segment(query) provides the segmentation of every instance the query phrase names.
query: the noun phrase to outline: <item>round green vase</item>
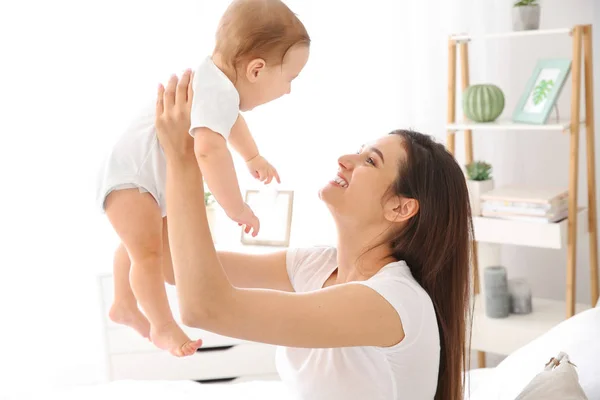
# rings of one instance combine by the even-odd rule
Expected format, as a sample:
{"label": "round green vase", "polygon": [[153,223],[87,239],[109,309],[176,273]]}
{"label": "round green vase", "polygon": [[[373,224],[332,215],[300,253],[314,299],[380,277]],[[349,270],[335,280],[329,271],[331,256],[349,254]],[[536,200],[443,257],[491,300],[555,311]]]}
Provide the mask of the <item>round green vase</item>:
{"label": "round green vase", "polygon": [[463,94],[463,111],[469,120],[476,122],[489,122],[493,121],[501,115],[505,105],[504,95],[501,89],[495,85],[491,84],[476,84],[468,87]]}

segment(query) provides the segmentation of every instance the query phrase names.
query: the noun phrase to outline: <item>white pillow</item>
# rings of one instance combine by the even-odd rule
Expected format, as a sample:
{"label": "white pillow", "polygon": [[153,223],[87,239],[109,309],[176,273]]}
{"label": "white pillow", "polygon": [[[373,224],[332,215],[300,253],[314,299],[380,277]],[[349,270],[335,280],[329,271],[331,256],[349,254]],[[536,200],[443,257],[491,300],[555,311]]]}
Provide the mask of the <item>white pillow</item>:
{"label": "white pillow", "polygon": [[600,308],[592,308],[567,319],[544,334],[516,351],[503,360],[495,369],[493,374],[488,377],[471,395],[471,400],[514,400],[519,394],[543,368],[548,361],[558,353],[563,352],[567,353],[571,361],[576,365],[580,384],[589,399],[600,399]]}
{"label": "white pillow", "polygon": [[549,363],[545,366],[544,371],[538,374],[524,389],[515,400],[588,400],[579,383],[576,368],[570,361],[568,355],[564,353],[560,353],[557,357],[551,359]]}

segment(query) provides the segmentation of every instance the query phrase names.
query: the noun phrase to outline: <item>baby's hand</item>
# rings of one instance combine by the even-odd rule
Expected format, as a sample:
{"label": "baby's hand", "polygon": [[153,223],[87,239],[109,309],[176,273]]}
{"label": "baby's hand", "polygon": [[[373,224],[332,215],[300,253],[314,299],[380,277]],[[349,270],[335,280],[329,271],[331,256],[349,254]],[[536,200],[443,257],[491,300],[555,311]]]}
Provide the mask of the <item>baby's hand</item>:
{"label": "baby's hand", "polygon": [[253,229],[252,235],[254,238],[258,234],[260,227],[260,223],[258,219],[255,215],[251,208],[244,202],[244,207],[243,211],[239,214],[234,216],[230,216],[231,219],[236,222],[241,226],[245,226],[244,230],[247,234]]}
{"label": "baby's hand", "polygon": [[254,178],[255,178],[266,184],[270,184],[273,178],[280,184],[280,179],[278,174],[276,170],[265,158],[259,155],[246,162],[247,167]]}

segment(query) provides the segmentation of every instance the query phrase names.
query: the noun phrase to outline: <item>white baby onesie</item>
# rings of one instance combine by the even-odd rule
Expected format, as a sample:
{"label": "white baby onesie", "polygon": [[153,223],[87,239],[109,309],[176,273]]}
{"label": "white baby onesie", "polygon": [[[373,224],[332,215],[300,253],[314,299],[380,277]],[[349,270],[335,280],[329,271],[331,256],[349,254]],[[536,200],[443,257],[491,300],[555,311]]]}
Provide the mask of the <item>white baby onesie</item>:
{"label": "white baby onesie", "polygon": [[[128,188],[137,188],[142,192],[149,192],[159,204],[163,218],[166,214],[166,160],[157,138],[155,126],[155,101],[142,109],[140,114],[118,140],[105,159],[100,169],[97,188],[97,201],[100,209],[104,210],[105,199],[111,191]],[[192,102],[190,135],[194,128],[206,127],[220,134],[227,140],[231,130],[239,115],[240,98],[235,86],[208,56],[196,69],[193,83],[194,97]]]}

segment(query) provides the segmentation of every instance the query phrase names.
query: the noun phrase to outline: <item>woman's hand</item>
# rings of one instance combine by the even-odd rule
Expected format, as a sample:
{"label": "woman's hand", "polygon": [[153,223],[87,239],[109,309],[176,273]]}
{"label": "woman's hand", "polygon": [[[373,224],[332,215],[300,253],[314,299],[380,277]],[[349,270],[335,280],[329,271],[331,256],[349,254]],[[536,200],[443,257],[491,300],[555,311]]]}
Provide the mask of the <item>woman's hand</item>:
{"label": "woman's hand", "polygon": [[169,80],[166,88],[161,84],[159,85],[156,104],[156,111],[155,122],[158,139],[165,153],[167,159],[173,159],[188,155],[193,155],[193,137],[189,135],[190,121],[190,112],[192,103],[193,93],[192,85],[193,77],[192,71],[188,69],[183,74],[180,80],[173,74]]}

